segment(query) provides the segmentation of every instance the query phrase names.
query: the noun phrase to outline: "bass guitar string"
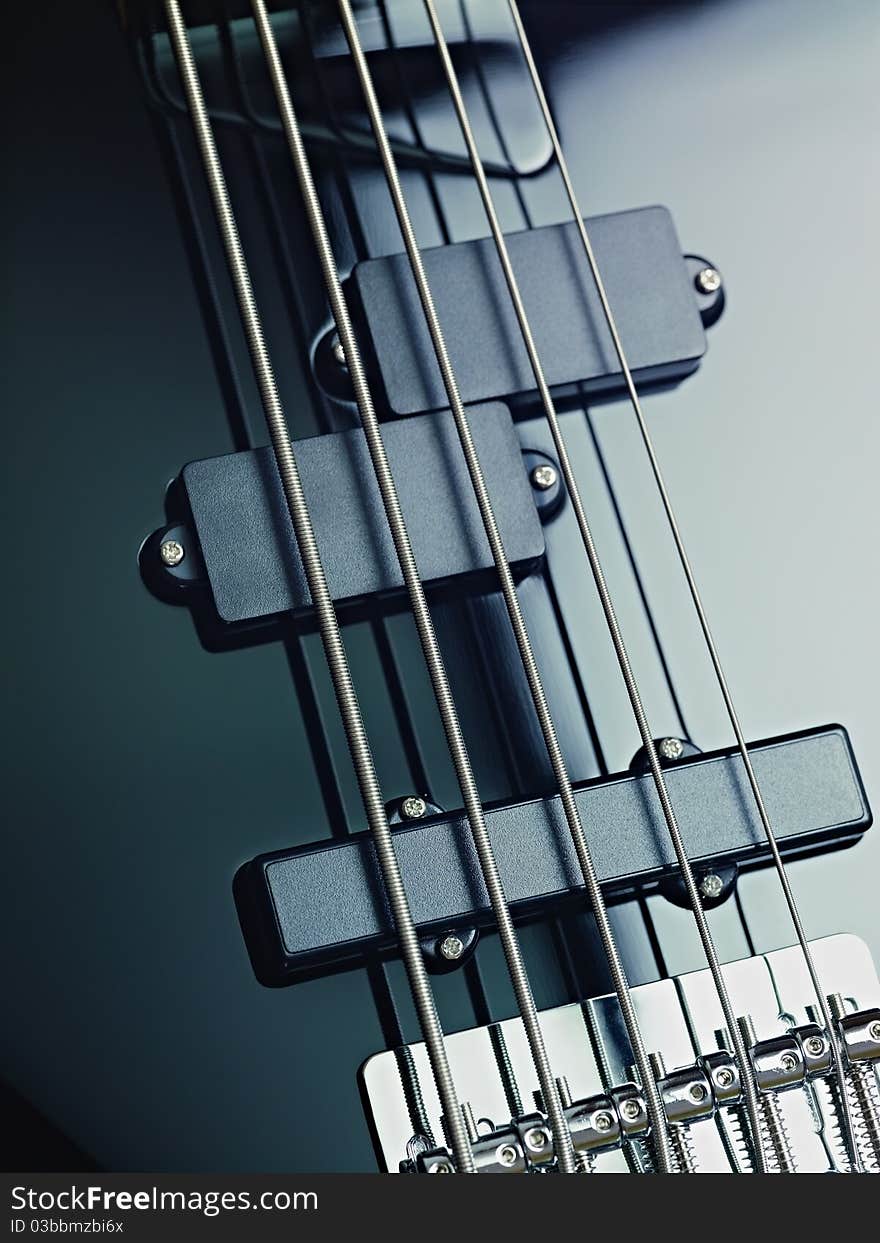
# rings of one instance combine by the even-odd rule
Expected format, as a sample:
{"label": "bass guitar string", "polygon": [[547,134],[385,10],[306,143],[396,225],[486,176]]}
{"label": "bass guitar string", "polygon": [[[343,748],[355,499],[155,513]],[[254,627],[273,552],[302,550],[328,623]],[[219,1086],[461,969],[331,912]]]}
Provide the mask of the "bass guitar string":
{"label": "bass guitar string", "polygon": [[663,1108],[640,1030],[623,963],[619,953],[532,646],[498,525],[431,291],[373,81],[349,0],[338,0],[342,22],[350,46],[403,239],[484,526],[500,581],[507,610],[575,849],[635,1059],[641,1073],[647,1108],[657,1141],[662,1171],[671,1172],[672,1164]]}
{"label": "bass guitar string", "polygon": [[517,282],[457,77],[433,1],[423,0],[474,173],[543,406],[615,652],[651,771],[652,778],[684,881],[700,939],[737,1060],[758,1168],[767,1173],[766,1155],[762,1145],[757,1089],[753,1069],[733,1009],[721,966],[668,790],[637,684],[586,514]]}
{"label": "bass guitar string", "polygon": [[[328,295],[358,405],[365,437],[406,587],[476,849],[538,1077],[543,1092],[559,1167],[566,1174],[577,1170],[571,1139],[547,1053],[534,999],[507,902],[448,679],[391,472],[317,193],[264,0],[252,0],[252,8],[320,262]],[[452,1122],[462,1123],[460,1111]]]}
{"label": "bass guitar string", "polygon": [[438,1092],[448,1122],[451,1144],[459,1171],[474,1173],[473,1155],[452,1076],[434,998],[402,880],[380,788],[335,611],[329,591],[285,417],[263,333],[262,325],[202,90],[178,0],[164,0],[168,26],[206,174],[278,468],[317,619],[327,661],[371,834],[391,907],[415,1005]]}
{"label": "bass guitar string", "polygon": [[600,302],[643,443],[722,697],[790,915],[832,1047],[836,1078],[843,1108],[847,1144],[854,1170],[860,1168],[854,1120],[845,1087],[846,1081],[844,1057],[790,882],[781,855],[707,615],[669,494],[591,242],[583,218],[558,133],[516,0],[508,0],[508,5],[562,179],[579,237]]}

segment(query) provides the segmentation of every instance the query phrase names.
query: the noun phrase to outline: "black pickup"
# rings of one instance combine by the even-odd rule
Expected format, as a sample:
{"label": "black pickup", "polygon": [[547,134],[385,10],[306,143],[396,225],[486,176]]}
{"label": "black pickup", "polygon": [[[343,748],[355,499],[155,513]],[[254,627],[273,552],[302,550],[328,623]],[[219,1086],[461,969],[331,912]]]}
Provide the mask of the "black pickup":
{"label": "black pickup", "polygon": [[[265,448],[189,463],[181,474],[188,509],[189,543],[195,537],[216,611],[223,624],[248,623],[292,611],[302,624],[311,624],[311,599],[272,451]],[[421,576],[430,590],[451,582],[471,590],[494,580],[494,563],[451,413],[444,412],[387,425],[383,437]],[[333,601],[350,608],[367,599],[373,607],[404,596],[402,575],[362,430],[353,430],[296,441],[296,455]],[[517,435],[508,409],[497,402],[476,409],[472,430],[508,558],[516,576],[530,571],[545,554],[544,538]]]}
{"label": "black pickup", "polygon": [[[238,907],[255,970],[265,984],[283,984],[317,968],[352,965],[368,954],[393,951],[394,933],[370,838],[361,833],[342,843],[337,841],[261,856],[241,870],[235,883]],[[749,749],[782,853],[789,856],[856,841],[871,824],[871,814],[847,735],[840,726],[828,727],[753,744]],[[577,801],[600,879],[609,899],[651,889],[676,872],[674,854],[650,777],[628,773],[586,782],[576,789]],[[737,862],[741,868],[765,864],[769,853],[738,753],[731,749],[689,757],[668,767],[667,782],[690,859],[699,870]],[[414,919],[422,931],[491,924],[491,912],[467,822],[460,814],[430,818],[394,831],[395,846]],[[558,798],[495,806],[487,811],[487,823],[509,902],[518,915],[526,915],[581,894],[584,886]]]}
{"label": "black pickup", "polygon": [[[696,266],[684,258],[670,213],[663,207],[648,207],[589,219],[589,233],[633,375],[641,386],[674,384],[695,370],[707,348],[704,324],[712,323],[721,309],[718,297],[702,297],[693,285]],[[623,391],[623,380],[598,295],[572,222],[508,234],[506,241],[548,383],[556,397],[578,394],[617,396]],[[492,240],[484,239],[427,249],[422,257],[464,402],[503,400],[515,410],[537,397],[535,381]],[[355,267],[350,280],[368,364],[389,413],[407,416],[447,406],[447,399],[405,254],[364,261]]]}

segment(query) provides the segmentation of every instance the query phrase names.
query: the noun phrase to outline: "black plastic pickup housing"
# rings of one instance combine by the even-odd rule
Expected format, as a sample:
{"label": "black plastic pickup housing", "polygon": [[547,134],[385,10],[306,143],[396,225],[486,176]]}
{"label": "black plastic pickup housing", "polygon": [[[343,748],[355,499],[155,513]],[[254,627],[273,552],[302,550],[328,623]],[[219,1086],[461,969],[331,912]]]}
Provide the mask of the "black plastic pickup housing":
{"label": "black plastic pickup housing", "polygon": [[[343,842],[334,841],[258,857],[238,873],[235,886],[240,916],[256,974],[266,984],[283,984],[311,972],[355,965],[367,955],[394,953],[394,932],[370,837],[360,833]],[[845,729],[828,727],[752,744],[750,752],[782,854],[789,857],[856,841],[871,824],[871,813]],[[576,787],[577,801],[603,890],[610,899],[650,890],[677,872],[674,853],[650,777],[628,773],[590,781]],[[689,857],[697,869],[736,863],[742,868],[764,864],[770,855],[738,751],[731,749],[689,757],[670,766],[665,775]],[[422,932],[491,924],[491,912],[467,822],[459,815],[437,816],[394,830],[395,846],[413,916]],[[524,917],[583,895],[583,882],[558,797],[490,807],[486,819],[508,900],[516,914]]]}
{"label": "black plastic pickup housing", "polygon": [[[703,316],[710,308],[694,287],[694,272],[684,257],[670,213],[657,205],[593,218],[585,221],[632,373],[641,387],[676,383],[696,369],[706,349]],[[574,222],[508,234],[505,238],[546,377],[555,396],[617,396],[624,387],[613,344]],[[535,381],[492,239],[483,239],[427,249],[422,257],[463,400],[470,403],[497,400],[526,409],[537,395]],[[388,414],[408,415],[445,407],[448,403],[406,255],[392,255],[357,264],[349,281],[358,313],[358,327],[373,380],[382,393]]]}
{"label": "black plastic pickup housing", "polygon": [[[268,448],[193,462],[183,468],[182,482],[216,612],[223,623],[248,623],[289,611],[306,621],[313,611],[310,596],[274,457]],[[459,588],[478,587],[495,567],[451,413],[446,411],[385,426],[383,437],[421,577],[429,587],[454,581]],[[402,576],[362,429],[296,441],[296,455],[331,595],[336,603],[351,606],[368,599],[373,607],[404,593]],[[507,554],[515,574],[524,573],[541,559],[546,547],[517,435],[508,408],[496,402],[473,411],[472,431]]]}

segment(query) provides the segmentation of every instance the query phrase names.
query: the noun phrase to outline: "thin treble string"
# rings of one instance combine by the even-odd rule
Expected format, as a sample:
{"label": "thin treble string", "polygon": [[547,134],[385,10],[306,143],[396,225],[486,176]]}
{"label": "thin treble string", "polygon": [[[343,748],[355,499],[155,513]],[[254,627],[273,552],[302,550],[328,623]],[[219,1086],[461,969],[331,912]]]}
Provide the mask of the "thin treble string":
{"label": "thin treble string", "polygon": [[721,966],[668,790],[643,704],[584,507],[524,305],[450,54],[439,22],[433,0],[423,0],[479,190],[549,426],[610,635],[648,761],[654,783],[689,898],[690,904],[738,1065],[758,1168],[766,1173],[767,1157],[762,1146],[757,1090],[754,1073],[733,1009]]}
{"label": "thin treble string", "polygon": [[177,0],[164,0],[168,26],[208,182],[283,488],[318,622],[319,628],[367,819],[391,907],[415,1005],[439,1095],[450,1124],[450,1137],[460,1171],[474,1172],[473,1156],[450,1069],[436,1006],[394,850],[383,799],[330,592],[323,567],[264,336],[248,270],[187,33]]}
{"label": "thin treble string", "polygon": [[[283,126],[321,264],[328,296],[358,405],[364,433],[410,602],[476,849],[541,1088],[545,1092],[558,1162],[564,1173],[576,1173],[576,1164],[571,1140],[545,1046],[533,996],[507,902],[453,698],[395,486],[317,193],[264,0],[252,0],[252,9],[269,70]],[[460,1111],[453,1118],[446,1114],[449,1125],[463,1125]]]}
{"label": "thin treble string", "polygon": [[599,298],[654,478],[724,703],[734,734],[789,912],[820,1008],[833,1052],[837,1083],[844,1113],[847,1145],[854,1170],[860,1166],[853,1116],[847,1091],[843,1054],[827,1001],[786,871],[714,638],[664,479],[591,242],[582,215],[557,130],[518,7],[517,0],[508,0],[508,5],[550,139],[582,245]]}
{"label": "thin treble string", "polygon": [[657,1140],[659,1161],[664,1172],[671,1172],[672,1164],[663,1108],[638,1023],[627,977],[616,943],[599,882],[529,636],[505,549],[430,287],[370,71],[348,1],[340,0],[340,9],[409,261],[486,533],[501,584],[502,592],[582,873],[597,924],[625,1024],[642,1078],[648,1111]]}

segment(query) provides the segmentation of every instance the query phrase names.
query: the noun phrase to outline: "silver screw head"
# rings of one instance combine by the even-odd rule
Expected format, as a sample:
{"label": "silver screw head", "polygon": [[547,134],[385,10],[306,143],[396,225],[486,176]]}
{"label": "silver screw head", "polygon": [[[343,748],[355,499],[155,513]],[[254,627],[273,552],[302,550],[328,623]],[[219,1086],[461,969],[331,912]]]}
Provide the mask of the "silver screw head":
{"label": "silver screw head", "polygon": [[721,288],[722,282],[722,278],[720,272],[716,269],[711,267],[707,267],[700,270],[695,277],[695,283],[699,292],[708,295],[716,292]]}
{"label": "silver screw head", "polygon": [[530,475],[530,479],[533,487],[540,491],[545,491],[550,489],[555,486],[558,480],[558,473],[555,467],[549,464],[541,464],[534,467]]}
{"label": "silver screw head", "polygon": [[525,1140],[528,1147],[534,1151],[542,1151],[548,1146],[550,1137],[545,1129],[541,1127],[536,1127],[528,1131],[525,1136]]}
{"label": "silver screw head", "polygon": [[612,1115],[606,1111],[598,1111],[593,1118],[593,1128],[600,1133],[605,1133],[612,1129],[613,1123]]}
{"label": "silver screw head", "polygon": [[454,1172],[451,1163],[443,1161],[432,1164],[429,1167],[429,1173],[434,1174],[450,1174]]}
{"label": "silver screw head", "polygon": [[339,337],[338,333],[334,333],[331,342],[331,349],[334,359],[340,368],[347,369],[347,363],[344,348]]}
{"label": "silver screw head", "polygon": [[441,955],[448,961],[456,961],[464,954],[465,944],[456,934],[450,934],[441,941],[439,948]]}
{"label": "silver screw head", "polygon": [[783,1069],[788,1072],[794,1070],[797,1065],[797,1059],[792,1053],[784,1053],[780,1060],[780,1063]]}
{"label": "silver screw head", "polygon": [[869,1033],[873,1041],[880,1042],[880,1022],[874,1022],[869,1027]]}
{"label": "silver screw head", "polygon": [[402,800],[401,807],[401,812],[404,818],[410,820],[417,820],[423,817],[427,810],[427,805],[425,800],[418,796],[408,796]]}
{"label": "silver screw head", "polygon": [[185,550],[182,544],[175,540],[169,539],[162,542],[159,549],[159,555],[162,562],[166,567],[172,568],[178,566],[183,560],[185,556]]}
{"label": "silver screw head", "polygon": [[734,1072],[729,1068],[725,1067],[721,1067],[716,1070],[714,1077],[716,1084],[722,1088],[730,1087],[734,1081]]}
{"label": "silver screw head", "polygon": [[504,1144],[499,1147],[496,1153],[499,1164],[506,1166],[512,1166],[517,1162],[519,1154],[515,1146],[508,1144]]}
{"label": "silver screw head", "polygon": [[623,1117],[629,1121],[635,1121],[641,1114],[641,1106],[637,1100],[631,1098],[625,1100],[621,1103],[620,1110]]}
{"label": "silver screw head", "polygon": [[700,893],[704,898],[711,899],[719,897],[723,891],[724,883],[721,877],[714,873],[709,873],[702,877],[699,884]]}
{"label": "silver screw head", "polygon": [[672,737],[662,738],[658,745],[658,751],[662,758],[669,760],[674,760],[680,758],[684,751],[684,745],[680,739]]}
{"label": "silver screw head", "polygon": [[701,1083],[693,1083],[689,1090],[689,1097],[696,1103],[701,1103],[708,1097],[708,1091],[705,1085]]}
{"label": "silver screw head", "polygon": [[[823,1038],[818,1036],[811,1036],[804,1042],[806,1050],[811,1056],[818,1057],[825,1051],[825,1043]],[[878,1028],[878,1038],[880,1038],[880,1028]]]}

